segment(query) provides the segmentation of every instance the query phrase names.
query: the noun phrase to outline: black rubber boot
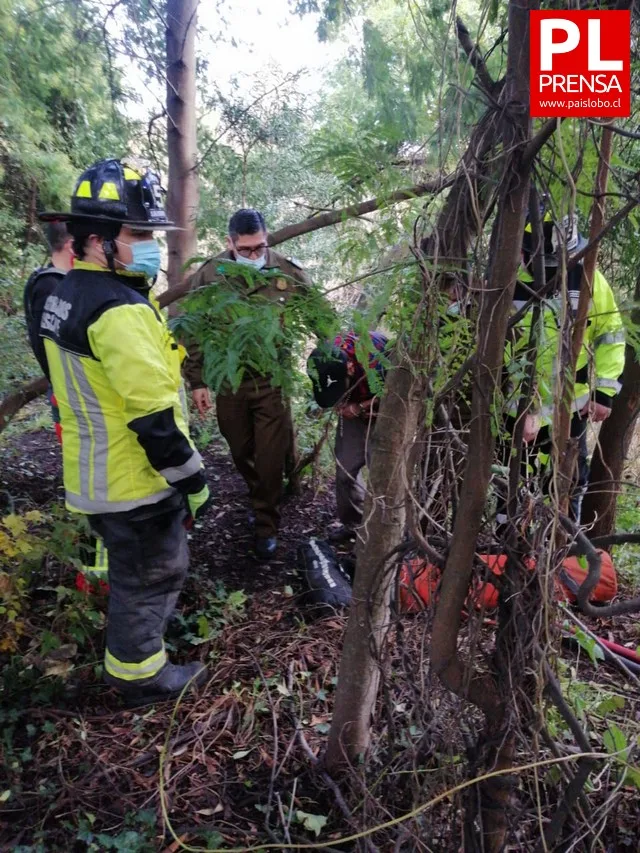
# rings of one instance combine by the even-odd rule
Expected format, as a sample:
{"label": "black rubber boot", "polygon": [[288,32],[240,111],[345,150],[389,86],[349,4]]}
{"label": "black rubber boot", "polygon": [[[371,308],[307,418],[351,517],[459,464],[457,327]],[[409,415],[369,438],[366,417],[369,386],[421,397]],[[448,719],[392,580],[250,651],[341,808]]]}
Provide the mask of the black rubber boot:
{"label": "black rubber boot", "polygon": [[105,674],[105,682],[119,691],[127,707],[133,707],[167,700],[177,697],[182,691],[185,685],[189,684],[189,688],[201,685],[207,680],[208,673],[206,668],[201,662],[194,662],[183,665],[167,663],[159,673],[151,679],[135,682],[127,682]]}
{"label": "black rubber boot", "polygon": [[332,544],[339,544],[351,541],[355,541],[356,537],[355,531],[351,527],[344,525],[340,526],[329,530],[326,537],[328,542]]}
{"label": "black rubber boot", "polygon": [[261,561],[268,561],[275,555],[277,548],[277,541],[276,537],[256,537],[255,542],[255,551],[257,558]]}

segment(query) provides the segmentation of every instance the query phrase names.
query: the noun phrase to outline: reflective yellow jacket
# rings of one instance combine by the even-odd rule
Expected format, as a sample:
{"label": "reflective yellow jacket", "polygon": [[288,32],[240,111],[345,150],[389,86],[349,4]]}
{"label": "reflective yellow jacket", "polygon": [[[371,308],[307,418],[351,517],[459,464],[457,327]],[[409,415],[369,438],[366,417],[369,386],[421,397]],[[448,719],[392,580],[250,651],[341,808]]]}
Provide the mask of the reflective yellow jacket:
{"label": "reflective yellow jacket", "polygon": [[[580,411],[590,399],[609,407],[621,387],[619,380],[624,368],[625,354],[625,338],[623,322],[612,290],[602,273],[595,271],[591,299],[582,347],[577,362],[572,404],[572,412]],[[544,300],[539,333],[536,379],[536,402],[543,426],[552,423],[554,400],[560,360],[560,332],[562,320],[562,299],[558,295]],[[506,355],[507,366],[512,372],[512,394],[509,412],[514,415],[517,408],[517,393],[522,381],[533,312],[529,310],[516,328],[515,342],[508,345]],[[576,312],[582,281],[582,266],[578,265],[568,274],[567,293],[570,310]],[[522,268],[518,277],[520,282],[532,283],[532,276]],[[513,308],[518,309],[522,303],[515,299]]]}
{"label": "reflective yellow jacket", "polygon": [[46,301],[41,324],[49,376],[59,406],[63,435],[63,472],[67,506],[71,510],[90,514],[126,511],[139,506],[153,504],[173,494],[180,481],[200,471],[202,461],[189,436],[186,402],[180,369],[184,351],[173,339],[159,310],[150,300],[145,277],[118,274],[78,261]]}

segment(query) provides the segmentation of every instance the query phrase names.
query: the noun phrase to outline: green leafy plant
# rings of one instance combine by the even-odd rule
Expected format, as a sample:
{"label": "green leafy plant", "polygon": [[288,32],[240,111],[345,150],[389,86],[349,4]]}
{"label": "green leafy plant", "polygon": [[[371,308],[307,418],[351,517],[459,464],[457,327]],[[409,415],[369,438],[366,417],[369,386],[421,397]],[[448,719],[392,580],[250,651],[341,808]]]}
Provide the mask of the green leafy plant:
{"label": "green leafy plant", "polygon": [[96,816],[90,812],[86,812],[79,818],[77,828],[70,823],[65,824],[70,831],[75,831],[77,841],[85,844],[87,853],[103,853],[103,851],[117,851],[117,853],[152,853],[156,848],[155,839],[157,822],[155,812],[148,810],[143,810],[134,814],[127,815],[125,822],[125,828],[118,832],[113,834],[95,831]]}
{"label": "green leafy plant", "polygon": [[172,648],[172,642],[185,642],[194,647],[215,639],[226,625],[231,624],[239,620],[244,614],[247,597],[243,590],[228,592],[222,583],[218,583],[214,592],[208,592],[204,594],[201,605],[187,614],[175,613],[169,628],[169,638],[168,647]]}
{"label": "green leafy plant", "polygon": [[217,283],[197,289],[184,302],[184,314],[172,321],[172,328],[176,334],[199,345],[203,356],[203,379],[216,394],[225,386],[236,392],[247,371],[257,375],[271,375],[273,385],[282,387],[286,393],[291,391],[292,358],[308,338],[318,333],[328,335],[333,319],[333,313],[318,291],[311,287],[307,293],[295,293],[284,303],[274,302],[261,295],[260,290],[268,279],[282,277],[281,273],[259,273],[232,262],[221,262],[221,271],[231,276],[233,282],[243,281],[246,289],[233,284],[222,289]]}
{"label": "green leafy plant", "polygon": [[45,541],[33,531],[33,526],[43,520],[43,514],[34,510],[21,515],[11,514],[4,516],[0,521],[0,564],[10,571],[0,571],[0,653],[16,651],[19,639],[25,631],[24,615],[28,598],[27,575],[33,565],[41,559],[45,551]]}

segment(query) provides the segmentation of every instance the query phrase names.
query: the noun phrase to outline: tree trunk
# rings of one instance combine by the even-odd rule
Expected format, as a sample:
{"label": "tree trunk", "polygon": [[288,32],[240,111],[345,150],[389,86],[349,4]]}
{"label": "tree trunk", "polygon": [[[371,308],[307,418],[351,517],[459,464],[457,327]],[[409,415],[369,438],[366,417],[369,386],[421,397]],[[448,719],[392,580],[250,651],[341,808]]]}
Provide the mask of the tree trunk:
{"label": "tree trunk", "polygon": [[[409,463],[421,402],[414,397],[422,386],[413,375],[414,354],[406,354],[401,367],[389,372],[374,439],[370,471],[370,491],[365,506],[365,539],[358,543],[356,576],[354,581],[353,600],[342,653],[336,703],[326,756],[327,767],[334,771],[367,749],[380,678],[377,654],[385,637],[389,618],[389,598],[394,569],[384,563],[385,556],[398,546],[405,532],[404,493],[410,481]],[[490,155],[496,143],[497,113],[491,109],[474,127],[467,150],[456,173],[456,177],[432,235],[421,243],[422,252],[442,264],[444,273],[436,272],[430,285],[436,291],[443,276],[447,278],[449,262],[459,269],[461,256],[465,258],[471,237],[483,229],[487,189],[495,184],[485,178],[494,165]],[[342,217],[363,215],[363,205],[343,210]],[[310,222],[327,218],[326,225],[338,221],[333,212],[315,217]],[[297,226],[277,232],[290,238]],[[408,197],[404,191],[392,196],[396,202]],[[417,316],[416,327],[425,326],[424,317]]]}
{"label": "tree trunk", "polygon": [[168,273],[169,288],[178,285],[184,277],[184,265],[197,254],[197,242],[196,221],[199,199],[198,178],[195,167],[197,159],[196,118],[196,77],[195,44],[198,0],[167,0],[166,52],[167,64],[167,145],[169,166],[167,207],[168,217],[184,230],[167,233],[167,239],[169,252]]}
{"label": "tree trunk", "polygon": [[[313,217],[308,217],[301,221],[272,232],[268,236],[269,245],[273,247],[289,240],[345,221],[351,218],[357,218],[386,207],[426,195],[439,193],[453,182],[452,177],[443,177],[405,189],[393,192],[388,195],[375,198],[337,210],[328,211]],[[159,301],[162,308],[184,296],[188,289],[184,281],[161,294]],[[460,191],[465,192],[461,181],[457,181]],[[465,183],[474,183],[467,175]]]}
{"label": "tree trunk", "polygon": [[[511,0],[509,7],[509,44],[506,85],[503,92],[504,114],[502,122],[502,186],[490,250],[491,261],[486,283],[480,297],[478,324],[478,348],[473,377],[472,413],[467,462],[448,556],[443,574],[432,632],[431,666],[446,687],[482,709],[486,718],[489,743],[501,745],[491,750],[490,769],[505,770],[511,766],[514,753],[514,734],[508,730],[508,717],[505,713],[509,697],[500,692],[494,676],[471,670],[459,656],[457,647],[463,607],[469,590],[477,541],[485,508],[495,442],[492,429],[492,408],[503,365],[506,330],[520,257],[520,249],[528,200],[529,168],[522,160],[530,134],[530,121],[527,108],[529,91],[529,9],[533,5],[525,0]],[[483,786],[483,850],[494,853],[503,849],[507,828],[506,811],[510,789],[499,780],[490,779]]]}
{"label": "tree trunk", "polygon": [[44,377],[40,377],[25,384],[18,390],[7,395],[0,403],[0,432],[4,429],[15,415],[23,406],[45,393],[48,387],[48,380]]}
{"label": "tree trunk", "polygon": [[[625,462],[640,410],[640,362],[632,345],[627,344],[624,370],[621,379],[622,388],[620,394],[615,398],[609,418],[603,423],[592,459],[589,485],[582,509],[582,524],[587,525],[594,524],[590,537],[610,535],[615,531],[616,505]],[[640,308],[634,308],[631,313],[632,323],[640,328]],[[640,303],[640,276],[638,276],[633,300]]]}
{"label": "tree trunk", "polygon": [[414,374],[410,356],[406,355],[400,365],[389,372],[385,394],[382,400],[372,441],[373,451],[369,477],[370,483],[364,509],[362,535],[357,548],[357,563],[352,602],[340,666],[336,700],[326,755],[326,767],[333,772],[366,750],[369,743],[371,721],[375,706],[380,677],[379,654],[389,626],[389,602],[397,557],[390,556],[400,543],[404,528],[405,506],[405,489],[412,479],[411,464],[413,456],[411,452],[421,404],[421,383]]}

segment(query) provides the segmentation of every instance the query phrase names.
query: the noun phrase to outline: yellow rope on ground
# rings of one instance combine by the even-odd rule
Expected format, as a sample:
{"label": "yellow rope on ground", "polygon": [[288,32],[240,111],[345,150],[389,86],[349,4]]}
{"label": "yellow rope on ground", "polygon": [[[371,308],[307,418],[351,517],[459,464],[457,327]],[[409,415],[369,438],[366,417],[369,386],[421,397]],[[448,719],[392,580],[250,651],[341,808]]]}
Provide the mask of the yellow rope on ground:
{"label": "yellow rope on ground", "polygon": [[[351,843],[411,820],[443,800],[456,794],[471,786],[501,775],[511,775],[538,768],[577,760],[582,758],[603,759],[613,759],[617,753],[582,752],[558,758],[545,759],[515,767],[489,772],[470,780],[458,784],[412,810],[389,821],[345,837],[331,840],[331,845]],[[177,711],[186,689],[190,685],[186,685],[176,702],[169,721],[169,725],[159,762],[159,787],[162,815],[168,829],[179,849],[193,853],[249,853],[268,850],[326,850],[327,842],[321,842],[303,844],[265,843],[251,847],[215,848],[194,847],[186,844],[177,836],[169,818],[163,781],[163,771],[171,732]]]}

